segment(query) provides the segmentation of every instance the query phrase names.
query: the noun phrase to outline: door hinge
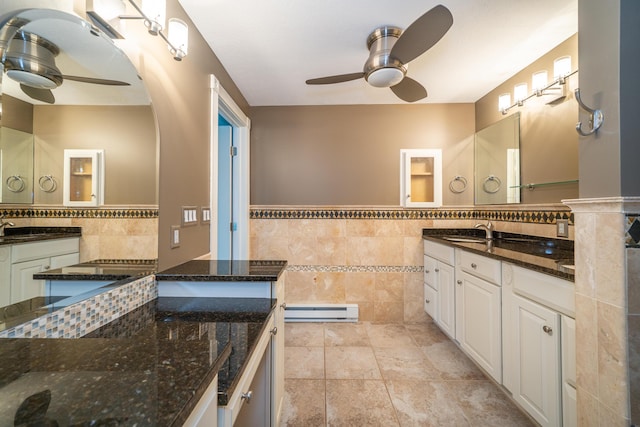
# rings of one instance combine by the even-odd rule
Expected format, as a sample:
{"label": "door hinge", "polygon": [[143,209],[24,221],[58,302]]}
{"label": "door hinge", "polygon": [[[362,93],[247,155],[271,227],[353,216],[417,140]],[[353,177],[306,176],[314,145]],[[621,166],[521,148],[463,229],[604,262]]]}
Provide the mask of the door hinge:
{"label": "door hinge", "polygon": [[238,152],[237,147],[235,146],[230,146],[230,156],[237,156]]}

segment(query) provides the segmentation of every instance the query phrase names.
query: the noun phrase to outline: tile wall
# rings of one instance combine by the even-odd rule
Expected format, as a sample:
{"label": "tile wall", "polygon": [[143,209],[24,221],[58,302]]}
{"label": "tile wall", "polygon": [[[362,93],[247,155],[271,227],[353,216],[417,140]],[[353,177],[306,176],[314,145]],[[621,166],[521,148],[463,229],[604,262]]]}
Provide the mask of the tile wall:
{"label": "tile wall", "polygon": [[[487,219],[493,220],[496,230],[549,237],[556,237],[555,219],[567,218],[572,225],[573,217],[564,205],[528,206],[524,209],[509,207],[505,209],[489,208],[415,210],[361,207],[355,208],[253,207],[250,212],[251,257],[257,259],[288,259],[286,297],[287,303],[358,303],[360,320],[380,322],[414,322],[424,320],[425,315],[421,297],[423,293],[423,253],[422,228],[468,228]],[[570,239],[573,235],[573,227],[569,227]]]}
{"label": "tile wall", "polygon": [[6,207],[0,208],[0,216],[4,216],[9,219],[17,226],[77,226],[82,227],[82,236],[80,242],[80,262],[98,259],[158,259],[158,206],[128,207],[75,208],[57,207],[30,207]]}
{"label": "tile wall", "polygon": [[640,198],[608,198],[604,199],[586,199],[567,201],[575,215],[576,315],[577,391],[579,426],[628,426],[640,422],[640,287]]}

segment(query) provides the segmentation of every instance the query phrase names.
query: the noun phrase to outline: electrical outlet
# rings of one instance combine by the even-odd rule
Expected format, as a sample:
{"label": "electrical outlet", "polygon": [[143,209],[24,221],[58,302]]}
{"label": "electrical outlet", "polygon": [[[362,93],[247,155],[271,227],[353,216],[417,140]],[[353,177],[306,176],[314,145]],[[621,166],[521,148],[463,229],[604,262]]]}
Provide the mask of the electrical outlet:
{"label": "electrical outlet", "polygon": [[556,221],[557,227],[557,236],[560,237],[569,237],[568,226],[568,220],[566,219],[559,219]]}
{"label": "electrical outlet", "polygon": [[175,226],[171,226],[170,247],[171,248],[176,248],[180,246],[180,226],[174,225]]}

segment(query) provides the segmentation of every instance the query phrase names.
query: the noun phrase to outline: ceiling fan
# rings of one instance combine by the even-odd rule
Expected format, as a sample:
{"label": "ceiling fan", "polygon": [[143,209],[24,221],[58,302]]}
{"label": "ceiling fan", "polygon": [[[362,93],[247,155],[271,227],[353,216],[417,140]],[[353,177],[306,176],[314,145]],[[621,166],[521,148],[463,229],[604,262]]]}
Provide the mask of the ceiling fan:
{"label": "ceiling fan", "polygon": [[453,24],[453,17],[450,11],[441,4],[428,11],[415,21],[405,30],[391,26],[385,26],[377,28],[368,36],[367,44],[370,54],[365,64],[362,72],[337,75],[307,80],[306,85],[318,85],[339,83],[363,78],[371,85],[375,87],[388,87],[401,99],[407,102],[414,102],[427,97],[427,91],[420,83],[406,76],[408,63],[424,53],[439,41]]}
{"label": "ceiling fan", "polygon": [[[8,77],[18,82],[23,92],[32,98],[43,102],[53,104],[55,100],[52,90],[60,86],[64,80],[68,80],[92,84],[119,86],[129,86],[129,83],[121,81],[62,74],[60,70],[55,63],[55,57],[60,53],[60,49],[52,42],[40,36],[20,29],[7,45],[4,61],[4,69]],[[0,50],[0,59],[3,54]]]}

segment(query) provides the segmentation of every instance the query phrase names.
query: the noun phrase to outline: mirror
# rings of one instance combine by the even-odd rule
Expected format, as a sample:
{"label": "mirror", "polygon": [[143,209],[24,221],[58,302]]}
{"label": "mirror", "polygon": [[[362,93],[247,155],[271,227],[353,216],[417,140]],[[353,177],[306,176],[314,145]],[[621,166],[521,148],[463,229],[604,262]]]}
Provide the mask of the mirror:
{"label": "mirror", "polygon": [[29,133],[3,126],[0,129],[0,176],[1,180],[0,191],[0,203],[12,203],[10,204],[32,203],[33,199],[33,164],[34,144],[33,135]]}
{"label": "mirror", "polygon": [[520,182],[520,113],[515,113],[477,132],[474,139],[475,204],[479,205],[488,204],[499,204],[520,203],[520,197],[521,191]]}
{"label": "mirror", "polygon": [[[19,162],[33,165],[33,173],[24,170],[25,188],[19,201],[14,197],[1,197],[0,203],[27,203],[63,205],[63,149],[105,149],[105,205],[157,205],[157,138],[155,118],[148,93],[134,66],[112,40],[82,19],[61,11],[45,9],[27,9],[15,15],[8,13],[2,17],[0,33],[0,54],[4,55],[1,80],[2,96],[2,128],[21,130],[33,134],[33,150],[20,150],[24,157]],[[35,77],[45,80],[45,89],[32,87],[33,72],[46,66],[58,68],[61,81],[49,82],[50,75]],[[19,187],[21,183],[16,173],[3,166],[3,196],[13,192],[7,185],[7,178],[12,186]],[[2,142],[3,152],[7,151],[8,142]],[[38,52],[34,57],[26,56],[27,52]],[[31,70],[27,58],[31,58]]]}

